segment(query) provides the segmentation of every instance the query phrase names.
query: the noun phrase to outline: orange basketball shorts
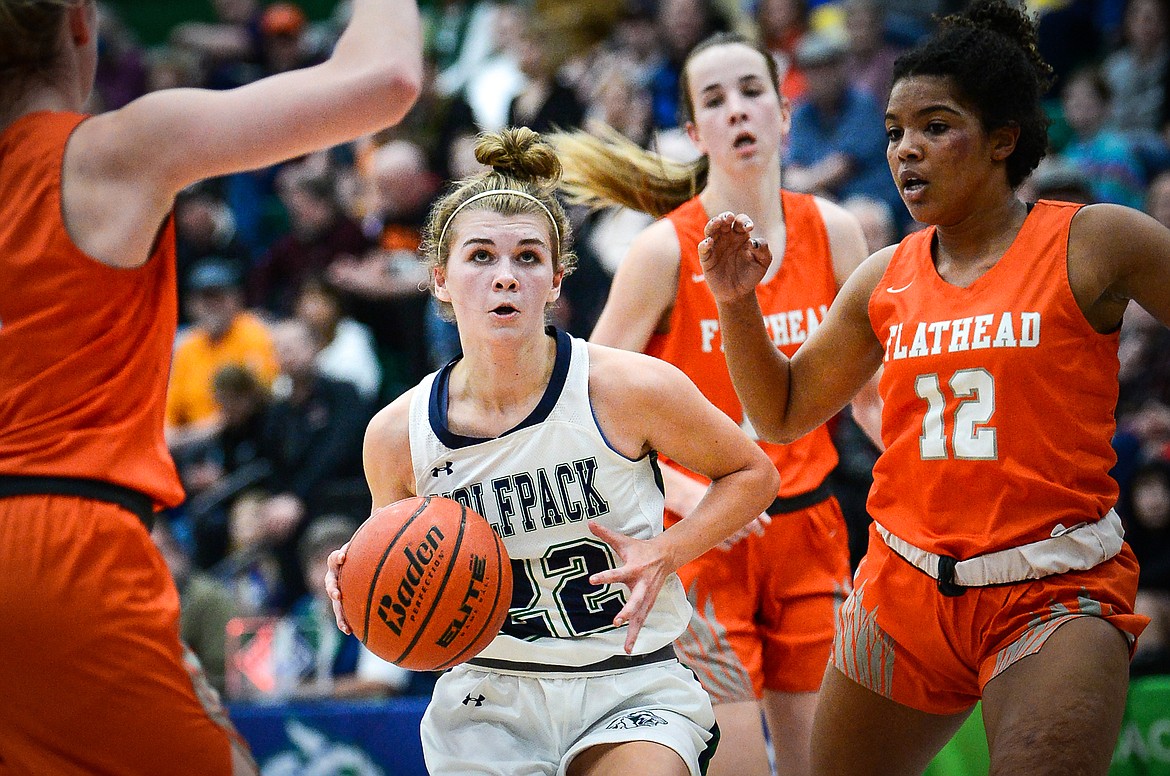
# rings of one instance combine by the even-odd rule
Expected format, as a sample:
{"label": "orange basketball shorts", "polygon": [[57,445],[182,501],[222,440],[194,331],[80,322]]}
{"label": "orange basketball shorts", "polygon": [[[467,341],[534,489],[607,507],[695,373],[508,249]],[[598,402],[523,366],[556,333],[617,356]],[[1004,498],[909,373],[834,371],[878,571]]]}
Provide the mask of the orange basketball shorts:
{"label": "orange basketball shorts", "polygon": [[1124,633],[1132,646],[1149,620],[1133,612],[1138,576],[1137,561],[1127,544],[1117,556],[1089,570],[1066,573],[1009,585],[969,588],[960,596],[948,597],[939,592],[937,582],[890,550],[871,526],[868,551],[857,571],[853,593],[841,608],[831,664],[852,680],[899,703],[928,713],[949,715],[969,709],[980,699],[984,685],[1012,664],[1039,651],[1049,636],[1073,617],[1100,616]]}
{"label": "orange basketball shorts", "polygon": [[64,776],[101,773],[209,776],[231,773],[231,746],[243,746],[196,661],[179,641],[179,596],[166,566],[139,518],[117,506],[76,497],[55,495],[0,498],[0,704],[0,774],[7,776]]}
{"label": "orange basketball shorts", "polygon": [[777,515],[762,536],[749,535],[727,552],[714,548],[678,571],[694,610],[689,627],[676,642],[682,661],[692,668],[716,704],[746,701],[762,698],[763,691],[812,692],[819,688],[832,645],[836,612],[851,587],[845,520],[835,498],[793,512]]}

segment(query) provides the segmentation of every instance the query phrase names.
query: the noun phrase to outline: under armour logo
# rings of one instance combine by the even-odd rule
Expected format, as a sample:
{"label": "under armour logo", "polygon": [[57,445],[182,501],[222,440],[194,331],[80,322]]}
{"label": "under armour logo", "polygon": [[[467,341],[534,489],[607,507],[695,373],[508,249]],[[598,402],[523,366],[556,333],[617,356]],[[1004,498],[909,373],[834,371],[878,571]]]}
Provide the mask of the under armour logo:
{"label": "under armour logo", "polygon": [[477,697],[472,697],[469,693],[461,703],[466,706],[472,703],[477,707],[481,707],[485,698],[482,694]]}
{"label": "under armour logo", "polygon": [[432,468],[432,477],[438,477],[441,471],[447,475],[451,475],[453,472],[453,461],[447,461],[444,466]]}

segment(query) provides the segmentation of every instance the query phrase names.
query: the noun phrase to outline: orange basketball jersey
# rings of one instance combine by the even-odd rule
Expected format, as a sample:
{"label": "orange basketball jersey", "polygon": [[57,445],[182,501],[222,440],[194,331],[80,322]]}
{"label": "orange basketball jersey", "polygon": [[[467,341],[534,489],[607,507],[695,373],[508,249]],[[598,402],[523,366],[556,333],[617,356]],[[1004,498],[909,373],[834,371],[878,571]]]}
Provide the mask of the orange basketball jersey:
{"label": "orange basketball jersey", "polygon": [[159,506],[173,506],[183,499],[182,489],[162,434],[164,399],[177,315],[173,220],[168,219],[152,256],[141,268],[124,269],[107,266],[85,255],[71,240],[62,221],[61,172],[65,144],[85,115],[41,112],[22,117],[0,134],[0,289],[0,388],[0,474],[91,478],[110,482],[148,494]]}
{"label": "orange basketball jersey", "polygon": [[[705,282],[697,250],[709,218],[697,196],[665,216],[674,224],[681,250],[678,286],[667,333],[653,335],[645,352],[680,367],[712,403],[746,428],[744,413],[733,387],[723,353],[717,310],[713,295]],[[837,291],[826,227],[812,196],[782,191],[781,198],[787,230],[783,261],[775,277],[759,285],[756,292],[769,335],[775,345],[790,357],[820,324]],[[837,454],[826,429],[821,426],[790,445],[779,445],[759,441],[781,474],[780,496],[787,497],[811,491],[819,486],[837,464]]]}
{"label": "orange basketball jersey", "polygon": [[897,536],[921,548],[960,559],[1047,538],[1065,528],[1100,519],[1114,505],[1119,489],[1108,473],[1116,459],[1111,443],[1118,392],[1118,333],[1101,335],[1092,329],[1072,295],[1066,268],[1070,224],[1080,205],[1041,201],[1032,208],[1015,240],[997,264],[967,288],[951,285],[938,276],[931,254],[933,227],[903,239],[868,304],[872,327],[886,349],[879,389],[884,402],[882,421],[884,451],[876,465],[867,509],[876,521]]}

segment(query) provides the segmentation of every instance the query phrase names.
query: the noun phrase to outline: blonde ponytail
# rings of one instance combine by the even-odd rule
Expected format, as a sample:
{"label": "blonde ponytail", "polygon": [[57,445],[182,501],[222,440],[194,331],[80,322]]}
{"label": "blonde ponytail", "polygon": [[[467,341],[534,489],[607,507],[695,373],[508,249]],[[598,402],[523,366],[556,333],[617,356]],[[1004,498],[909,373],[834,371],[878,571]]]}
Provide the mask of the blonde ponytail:
{"label": "blonde ponytail", "polygon": [[546,137],[556,150],[563,168],[561,188],[570,202],[598,209],[613,205],[628,207],[659,218],[698,194],[706,185],[709,166],[705,156],[689,164],[677,162],[645,150],[610,127],[601,125],[592,134],[581,131],[552,134]]}

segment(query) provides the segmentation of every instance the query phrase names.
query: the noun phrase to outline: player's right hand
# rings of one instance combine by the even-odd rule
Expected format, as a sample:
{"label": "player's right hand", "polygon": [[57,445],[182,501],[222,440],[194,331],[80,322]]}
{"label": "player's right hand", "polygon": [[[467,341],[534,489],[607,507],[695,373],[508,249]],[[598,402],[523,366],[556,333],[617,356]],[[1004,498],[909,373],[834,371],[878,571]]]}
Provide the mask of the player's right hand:
{"label": "player's right hand", "polygon": [[323,581],[328,595],[331,601],[338,629],[347,635],[352,634],[352,629],[346,619],[341,606],[341,593],[339,583],[339,575],[346,558],[349,542],[329,554],[327,561],[328,569]]}
{"label": "player's right hand", "polygon": [[753,293],[772,263],[772,256],[766,240],[750,236],[755,225],[747,215],[724,212],[710,219],[704,228],[705,238],[698,244],[698,253],[706,281],[717,301],[735,301]]}

